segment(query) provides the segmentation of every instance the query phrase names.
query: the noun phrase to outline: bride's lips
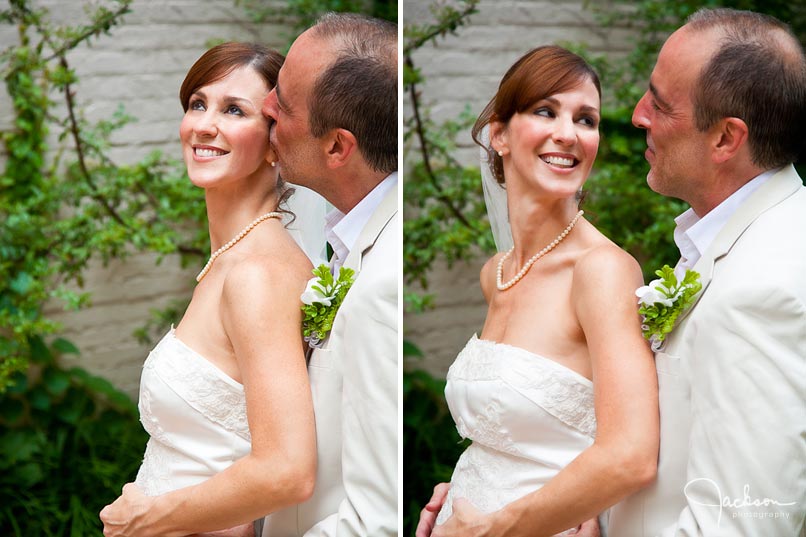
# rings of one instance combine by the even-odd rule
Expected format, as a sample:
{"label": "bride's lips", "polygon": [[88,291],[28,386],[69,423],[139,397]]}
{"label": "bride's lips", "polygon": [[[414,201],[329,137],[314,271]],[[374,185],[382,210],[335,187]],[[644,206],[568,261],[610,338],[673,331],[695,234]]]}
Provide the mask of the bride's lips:
{"label": "bride's lips", "polygon": [[566,153],[545,153],[539,155],[540,160],[555,170],[565,171],[566,170],[573,170],[578,165],[580,161],[575,155]]}
{"label": "bride's lips", "polygon": [[207,161],[227,155],[229,152],[217,147],[208,145],[194,144],[192,146],[193,156],[194,160],[201,161]]}

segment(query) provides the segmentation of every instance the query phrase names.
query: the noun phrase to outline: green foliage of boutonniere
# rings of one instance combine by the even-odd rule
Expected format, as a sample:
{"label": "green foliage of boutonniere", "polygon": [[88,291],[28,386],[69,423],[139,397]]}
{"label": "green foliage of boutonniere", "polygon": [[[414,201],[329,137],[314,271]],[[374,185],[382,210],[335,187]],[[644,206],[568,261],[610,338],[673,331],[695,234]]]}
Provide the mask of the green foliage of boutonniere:
{"label": "green foliage of boutonniere", "polygon": [[320,347],[332,328],[337,311],[354,281],[356,272],[351,268],[340,267],[338,279],[334,279],[327,265],[322,264],[311,272],[316,276],[310,280],[300,298],[303,303],[302,310],[304,314],[302,325],[304,339],[311,348]]}
{"label": "green foliage of boutonniere", "polygon": [[665,265],[654,273],[660,278],[636,290],[636,295],[639,300],[639,312],[643,317],[642,330],[644,337],[651,342],[652,349],[656,351],[661,348],[666,337],[673,329],[679,315],[692,304],[697,294],[703,288],[697,272],[687,269],[681,282],[674,271],[669,265]]}

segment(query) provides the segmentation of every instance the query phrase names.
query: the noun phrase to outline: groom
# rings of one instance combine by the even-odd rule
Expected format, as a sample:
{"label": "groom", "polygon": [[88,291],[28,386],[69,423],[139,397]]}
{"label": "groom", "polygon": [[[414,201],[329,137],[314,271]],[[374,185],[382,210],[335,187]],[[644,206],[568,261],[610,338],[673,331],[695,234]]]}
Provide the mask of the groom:
{"label": "groom", "polygon": [[318,466],[314,496],[303,504],[273,513],[265,519],[264,537],[317,536],[390,536],[398,534],[397,498],[398,424],[398,285],[402,244],[397,208],[397,28],[394,24],[355,15],[328,13],[294,42],[280,71],[277,85],[267,98],[262,112],[274,121],[270,138],[279,155],[280,174],[285,180],[316,190],[336,208],[327,217],[326,235],[334,253],[331,263],[336,274],[341,265],[355,270],[357,276],[335,318],[330,336],[312,353],[308,367],[316,419]]}
{"label": "groom", "polygon": [[[632,123],[647,131],[648,184],[655,192],[687,201],[692,207],[676,219],[675,241],[682,252],[678,268],[698,271],[703,288],[694,306],[684,312],[656,358],[659,383],[661,437],[657,481],[610,510],[609,537],[796,537],[804,535],[806,510],[806,239],[806,188],[791,163],[806,152],[806,59],[801,45],[783,23],[765,15],[721,9],[698,11],[666,41],[650,79],[650,88],[636,106]],[[442,483],[421,515],[418,535],[428,535],[448,488]],[[534,535],[528,520],[509,520],[510,535]],[[576,535],[597,537],[600,529],[590,522]],[[498,527],[486,533],[463,531],[462,536],[505,535]],[[482,520],[467,520],[468,527]]]}
{"label": "groom", "polygon": [[633,123],[647,132],[648,185],[658,193],[687,201],[692,207],[676,219],[675,241],[682,252],[678,270],[690,268],[699,273],[703,289],[694,307],[684,312],[656,358],[659,383],[661,438],[657,482],[611,509],[609,534],[615,537],[662,536],[756,536],[795,537],[804,535],[806,508],[806,239],[806,188],[791,163],[803,152],[806,135],[806,59],[801,45],[784,24],[774,18],[754,13],[720,9],[698,11],[665,42],[650,79],[650,88],[635,107]]}

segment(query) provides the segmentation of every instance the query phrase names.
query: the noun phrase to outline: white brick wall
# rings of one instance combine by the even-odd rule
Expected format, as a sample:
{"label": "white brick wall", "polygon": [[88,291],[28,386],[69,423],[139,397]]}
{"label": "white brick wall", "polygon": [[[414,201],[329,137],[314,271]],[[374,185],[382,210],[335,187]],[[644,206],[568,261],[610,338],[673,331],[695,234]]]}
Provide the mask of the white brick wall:
{"label": "white brick wall", "polygon": [[[567,0],[482,0],[479,4],[479,12],[471,16],[469,24],[460,28],[456,35],[450,35],[420,49],[413,58],[427,81],[421,88],[423,104],[430,106],[434,119],[455,118],[468,104],[477,116],[494,93],[501,78],[510,65],[525,52],[540,45],[585,42],[591,52],[619,55],[629,52],[631,45],[631,32],[624,28],[603,28],[597,25],[591,13],[582,7],[587,2]],[[443,377],[458,352],[473,333],[481,331],[486,313],[486,305],[479,286],[478,275],[485,259],[480,258],[466,264],[458,264],[450,270],[440,266],[431,276],[430,289],[436,296],[436,309],[423,314],[406,315],[404,319],[405,334],[425,352],[425,360],[409,360],[405,366],[423,368]],[[469,130],[456,139],[460,144],[459,159],[470,165],[478,166],[478,149],[472,142]],[[430,0],[405,0],[405,16],[408,21],[428,20]],[[403,112],[409,113],[407,96]]]}
{"label": "white brick wall", "polygon": [[[80,80],[76,94],[89,119],[107,118],[123,102],[127,112],[139,119],[114,135],[110,158],[121,163],[135,162],[155,148],[179,159],[178,128],[182,113],[177,92],[187,69],[206,50],[209,39],[259,41],[283,49],[291,32],[280,24],[253,25],[232,0],[136,0],[123,25],[72,52],[69,59]],[[606,31],[596,27],[581,1],[484,0],[469,25],[418,52],[415,59],[429,82],[423,89],[424,102],[430,105],[435,117],[452,118],[468,104],[478,113],[491,95],[506,68],[524,51],[544,43],[586,40],[593,51],[625,52],[629,47],[629,31],[621,29]],[[132,395],[136,395],[140,368],[149,348],[138,345],[130,333],[147,319],[149,309],[159,307],[172,299],[190,296],[196,267],[181,271],[177,259],[167,258],[156,268],[150,255],[140,255],[108,267],[94,267],[87,280],[87,289],[93,292],[93,306],[83,311],[59,314],[67,329],[66,336],[76,342],[83,354],[78,363],[110,379]],[[483,258],[469,264],[435,272],[431,287],[437,294],[437,309],[426,314],[405,317],[406,334],[427,351],[426,367],[442,375],[461,346],[474,331],[481,331],[485,310],[477,279]],[[83,16],[83,0],[40,0],[38,5],[47,6],[59,21],[76,21]],[[404,17],[413,21],[428,17],[431,0],[404,0]],[[9,128],[11,106],[4,92],[0,91],[0,129]],[[16,29],[0,24],[0,50],[16,39]],[[476,155],[467,132],[461,141],[465,149],[461,156],[474,164]]]}
{"label": "white brick wall", "polygon": [[[124,17],[124,24],[71,52],[67,60],[76,70],[80,82],[75,89],[78,102],[89,120],[108,118],[121,102],[128,113],[138,119],[115,134],[109,156],[118,163],[134,163],[156,148],[175,158],[181,158],[178,141],[178,129],[182,114],[178,96],[179,87],[188,68],[208,47],[208,40],[259,41],[284,51],[290,36],[289,28],[275,24],[253,25],[233,0],[136,0],[132,5],[133,11]],[[65,337],[75,342],[83,354],[75,363],[107,378],[136,398],[142,363],[150,348],[137,344],[131,333],[146,321],[149,310],[166,304],[173,299],[189,298],[198,267],[180,268],[177,257],[165,258],[160,266],[154,265],[154,256],[142,254],[106,267],[94,266],[88,275],[86,290],[93,293],[93,306],[78,312],[58,312],[55,305],[49,308],[66,327]],[[83,20],[84,0],[40,0],[37,5],[49,8],[54,20],[63,23]],[[0,129],[8,129],[11,116],[8,96],[0,90]],[[0,50],[16,42],[16,28],[0,23]]]}

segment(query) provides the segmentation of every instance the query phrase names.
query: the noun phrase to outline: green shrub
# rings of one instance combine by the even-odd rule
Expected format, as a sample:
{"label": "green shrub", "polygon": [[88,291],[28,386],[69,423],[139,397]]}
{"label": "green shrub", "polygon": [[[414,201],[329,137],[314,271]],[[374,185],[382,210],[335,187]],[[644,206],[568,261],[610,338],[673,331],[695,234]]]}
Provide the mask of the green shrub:
{"label": "green shrub", "polygon": [[413,535],[419,518],[419,513],[432,494],[434,485],[450,481],[454,466],[459,456],[469,444],[469,441],[462,441],[457,432],[452,418],[445,403],[444,395],[445,381],[434,378],[424,371],[404,372],[403,384],[404,402],[404,429],[403,448],[405,469],[403,478],[404,500],[404,526],[402,535]]}
{"label": "green shrub", "polygon": [[78,351],[68,342],[57,338],[49,348],[40,338],[30,341],[32,366],[28,375],[17,373],[6,393],[0,395],[0,535],[24,537],[37,536],[69,536],[101,535],[102,525],[97,513],[119,496],[123,484],[133,480],[142,458],[148,436],[139,424],[137,407],[129,398],[104,379],[94,376],[79,368],[66,369],[59,364],[58,353]]}

